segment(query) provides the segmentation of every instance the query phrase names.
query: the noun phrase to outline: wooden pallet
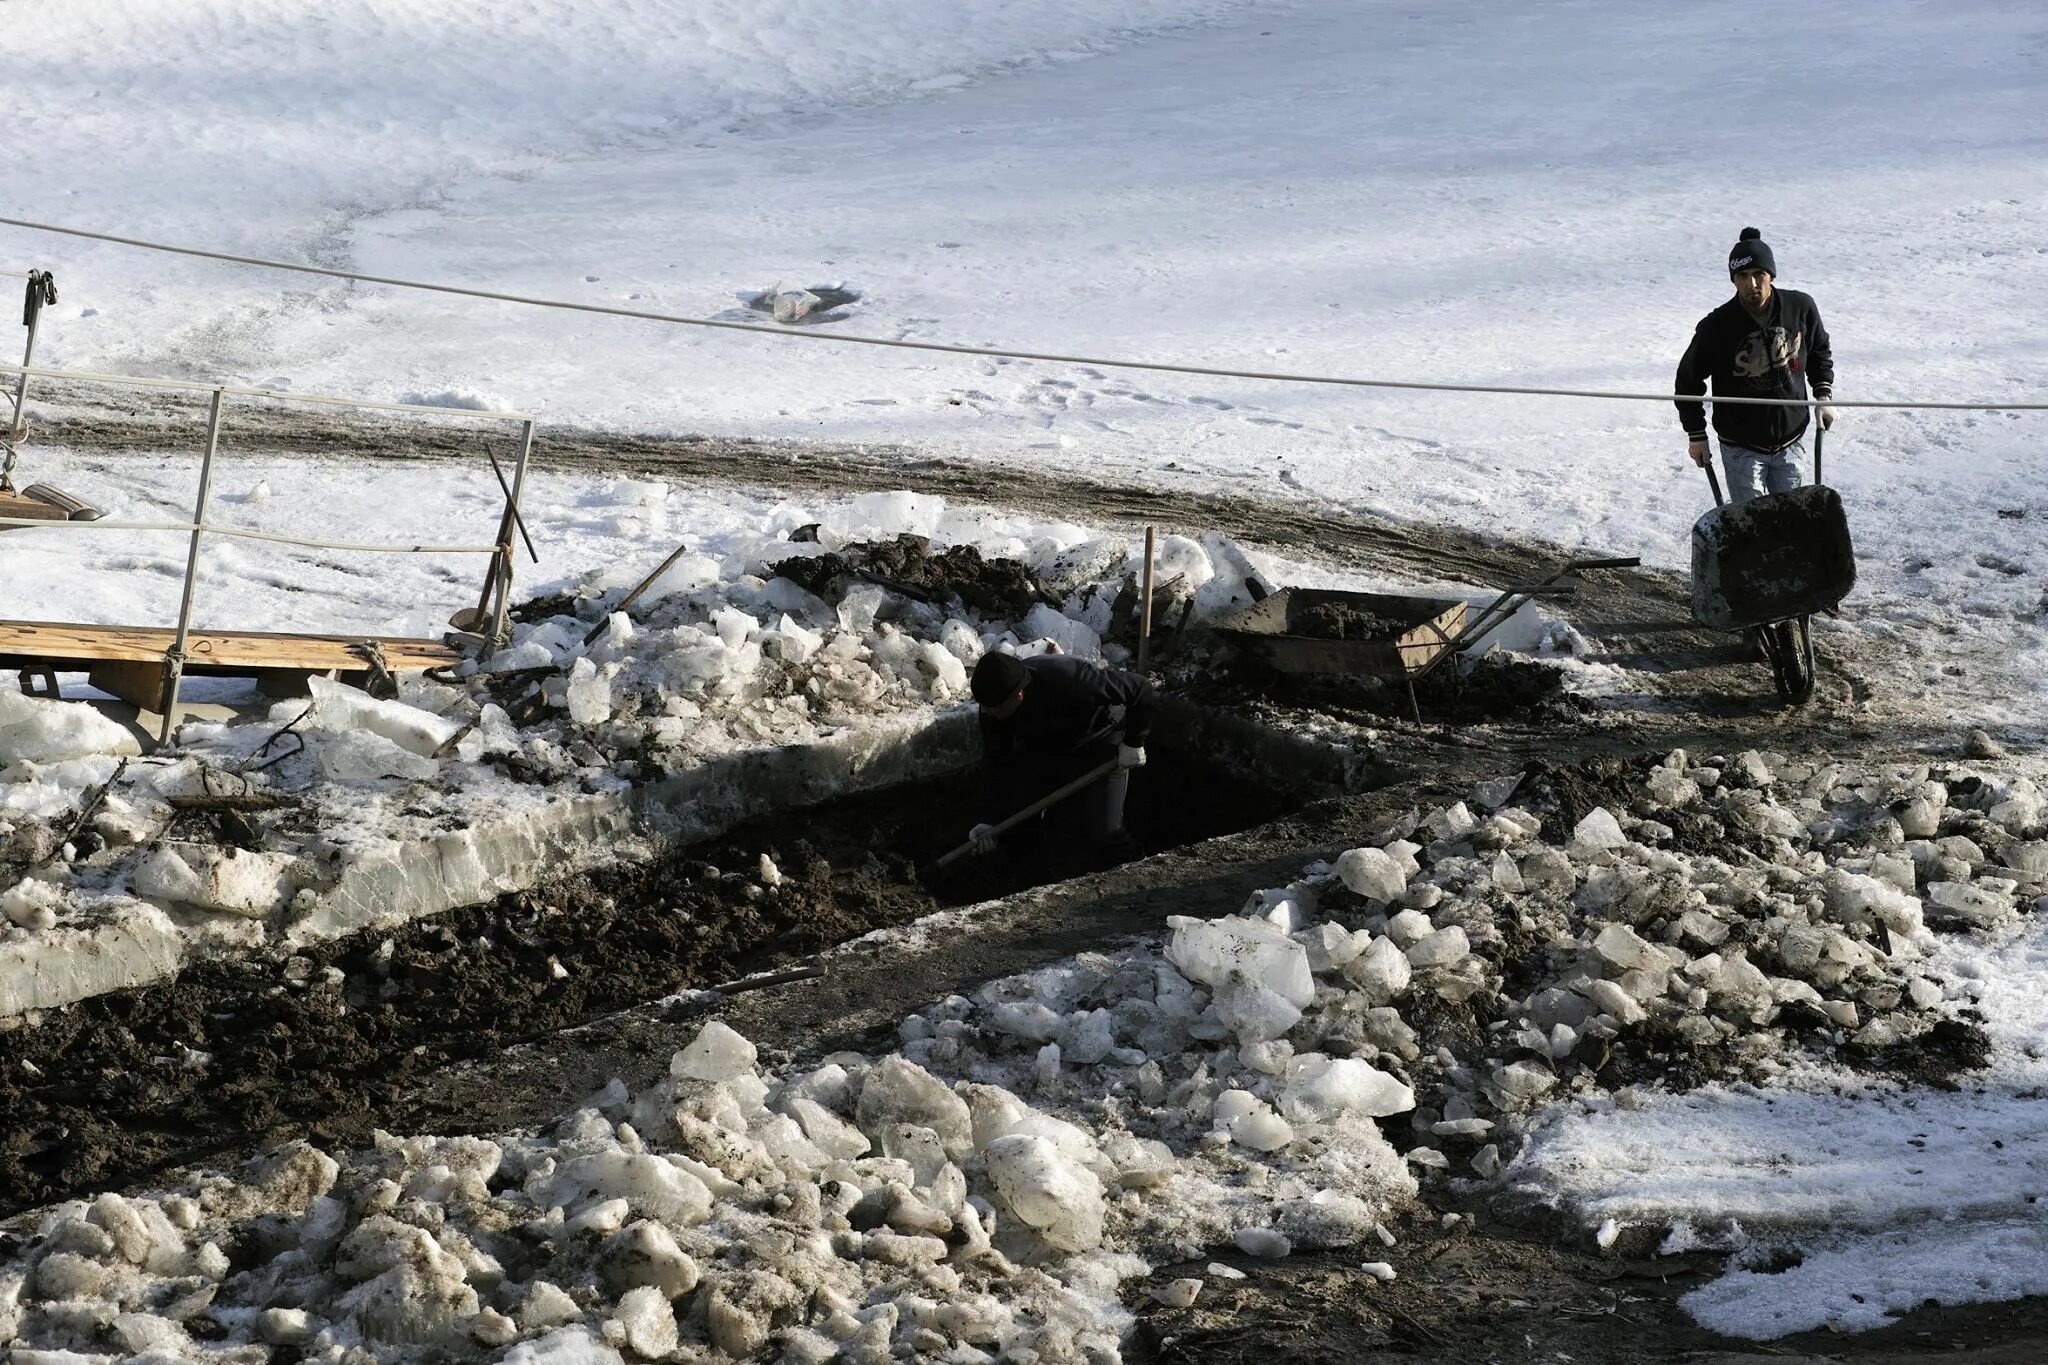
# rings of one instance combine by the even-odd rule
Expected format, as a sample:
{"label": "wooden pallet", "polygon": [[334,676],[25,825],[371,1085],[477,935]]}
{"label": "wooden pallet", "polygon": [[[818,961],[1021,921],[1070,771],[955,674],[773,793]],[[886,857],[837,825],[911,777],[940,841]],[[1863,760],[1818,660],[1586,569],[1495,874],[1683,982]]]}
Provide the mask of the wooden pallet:
{"label": "wooden pallet", "polygon": [[[192,631],[188,636],[184,674],[252,677],[268,694],[285,695],[304,691],[307,678],[316,674],[353,683],[367,680],[371,672],[357,648],[374,645],[387,671],[396,674],[452,665],[463,657],[456,648],[434,641],[401,637],[325,635],[231,631]],[[93,686],[147,711],[162,713],[170,679],[168,656],[177,636],[170,628],[85,625],[43,622],[0,621],[0,666],[51,673],[86,671]]]}

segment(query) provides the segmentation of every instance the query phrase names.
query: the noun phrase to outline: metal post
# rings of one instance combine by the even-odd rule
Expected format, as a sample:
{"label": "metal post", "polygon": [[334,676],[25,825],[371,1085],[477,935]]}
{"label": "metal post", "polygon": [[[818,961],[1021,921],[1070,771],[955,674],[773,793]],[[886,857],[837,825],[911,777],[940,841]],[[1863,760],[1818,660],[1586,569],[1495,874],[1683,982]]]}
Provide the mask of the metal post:
{"label": "metal post", "polygon": [[217,387],[212,392],[209,407],[207,437],[204,451],[175,642],[166,659],[167,675],[162,723],[158,739],[160,744],[168,743],[177,707],[196,584],[197,565],[205,521],[209,509],[211,479],[221,425],[224,391]]}
{"label": "metal post", "polygon": [[37,335],[39,319],[47,278],[42,272],[30,271],[24,307],[27,338],[22,364],[24,372],[19,376],[13,400],[13,410],[5,437],[4,464],[0,464],[0,490],[12,491],[12,475],[16,460],[15,444],[26,435],[25,398]]}
{"label": "metal post", "polygon": [[1156,528],[1149,525],[1145,528],[1139,632],[1137,654],[1137,672],[1144,673],[1147,669],[1152,620],[1153,592],[1156,550]]}
{"label": "metal post", "polygon": [[497,650],[508,638],[507,621],[513,572],[511,529],[518,520],[518,510],[533,443],[535,421],[528,417],[522,424],[521,446],[507,505],[507,514],[501,522],[501,535],[496,562],[499,566],[498,596],[486,645],[487,650]]}

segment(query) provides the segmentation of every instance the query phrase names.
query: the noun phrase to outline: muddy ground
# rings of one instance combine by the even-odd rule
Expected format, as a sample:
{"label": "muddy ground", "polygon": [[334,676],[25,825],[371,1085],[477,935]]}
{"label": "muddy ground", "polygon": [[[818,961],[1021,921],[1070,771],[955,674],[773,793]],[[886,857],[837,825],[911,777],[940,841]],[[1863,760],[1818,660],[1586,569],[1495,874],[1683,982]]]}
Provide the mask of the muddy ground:
{"label": "muddy ground", "polygon": [[[828,952],[823,977],[756,992],[658,1003],[662,994],[798,958],[827,940],[931,909],[864,861],[820,873],[794,845],[827,837],[791,815],[768,842],[742,832],[652,870],[445,917],[395,941],[388,975],[375,962],[381,940],[352,943],[236,981],[192,973],[160,999],[94,1002],[0,1039],[0,1058],[40,1060],[45,1082],[0,1092],[0,1200],[18,1209],[66,1190],[138,1180],[163,1163],[246,1150],[291,1132],[344,1140],[372,1126],[486,1132],[540,1121],[616,1076],[644,1082],[713,1010],[758,1042],[768,1062],[887,1039],[904,1010],[1005,972],[1158,928],[1168,913],[1220,915],[1407,806],[1460,797],[1478,780],[1544,760],[1585,778],[1586,801],[1603,786],[1595,760],[1671,749],[1953,753],[1959,736],[1929,717],[1903,666],[1912,644],[1823,632],[1820,689],[1806,708],[1786,709],[1733,637],[1690,626],[1683,577],[1650,569],[1587,574],[1567,610],[1601,661],[1627,668],[1641,690],[1589,714],[1539,673],[1483,679],[1470,701],[1424,693],[1422,725],[1405,720],[1405,694],[1232,676],[1228,663],[1191,645],[1179,665],[1201,699],[1276,725],[1369,725],[1388,772],[1410,774],[1388,789],[1317,802],[1277,821],[960,913],[922,933]],[[1572,1360],[1576,1361],[1949,1360],[1991,1365],[2038,1359],[2048,1317],[2042,1301],[1917,1312],[1882,1332],[1736,1344],[1699,1331],[1675,1299],[1717,1269],[1712,1257],[1639,1264],[1593,1254],[1549,1227],[1509,1228],[1480,1209],[1480,1227],[1443,1230],[1432,1214],[1402,1231],[1394,1284],[1366,1283],[1349,1257],[1302,1257],[1271,1265],[1224,1255],[1250,1275],[1234,1289],[1215,1280],[1191,1312],[1148,1309],[1132,1358],[1164,1362]],[[1217,531],[1290,555],[1398,575],[1503,588],[1546,572],[1566,551],[1227,495],[1100,484],[1035,468],[938,459],[895,448],[822,448],[548,430],[534,449],[541,465],[652,476],[680,483],[847,493],[901,487],[1092,522]],[[342,424],[287,409],[236,415],[233,449],[359,457],[480,456],[481,438],[456,426]],[[61,413],[42,420],[38,437],[105,459],[189,442],[194,414],[179,398],[142,394],[127,410]],[[782,903],[746,891],[760,850],[771,846],[793,886]],[[177,1078],[173,1042],[216,1053],[205,1072]]]}

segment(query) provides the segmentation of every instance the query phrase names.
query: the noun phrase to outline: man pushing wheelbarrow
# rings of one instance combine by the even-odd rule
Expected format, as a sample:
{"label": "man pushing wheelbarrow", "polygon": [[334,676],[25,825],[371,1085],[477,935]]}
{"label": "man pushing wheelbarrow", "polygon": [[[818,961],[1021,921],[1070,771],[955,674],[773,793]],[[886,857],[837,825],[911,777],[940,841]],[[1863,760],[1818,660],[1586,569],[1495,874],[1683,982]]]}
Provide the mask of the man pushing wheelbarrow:
{"label": "man pushing wheelbarrow", "polygon": [[[1776,286],[1775,256],[1756,228],[1744,228],[1727,261],[1735,296],[1702,318],[1678,366],[1674,389],[1691,461],[1706,471],[1718,505],[1694,527],[1692,612],[1703,625],[1741,628],[1772,665],[1778,691],[1794,704],[1807,700],[1815,684],[1809,615],[1833,608],[1855,583],[1853,553],[1840,498],[1821,482],[1821,440],[1837,415],[1829,402],[1834,376],[1831,344],[1812,297]],[[1711,465],[1705,404],[1696,397],[1710,391],[1715,399],[1772,399],[1780,402],[1714,402],[1712,418],[1728,483],[1726,503]],[[1801,486],[1811,407],[1818,407],[1820,430],[1814,434],[1815,483]]]}

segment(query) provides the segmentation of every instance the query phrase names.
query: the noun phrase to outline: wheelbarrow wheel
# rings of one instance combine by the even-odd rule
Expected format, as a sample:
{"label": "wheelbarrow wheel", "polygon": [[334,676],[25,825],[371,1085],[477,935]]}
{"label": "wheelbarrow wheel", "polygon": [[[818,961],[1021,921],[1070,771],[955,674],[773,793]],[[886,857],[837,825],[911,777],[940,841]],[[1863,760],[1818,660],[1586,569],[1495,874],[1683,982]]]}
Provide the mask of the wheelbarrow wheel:
{"label": "wheelbarrow wheel", "polygon": [[1792,705],[1801,705],[1811,698],[1816,683],[1814,658],[1807,618],[1803,616],[1763,627],[1761,639],[1772,668],[1777,690],[1786,702]]}

